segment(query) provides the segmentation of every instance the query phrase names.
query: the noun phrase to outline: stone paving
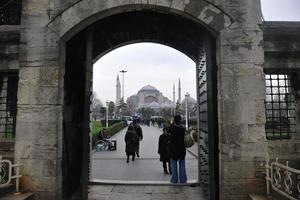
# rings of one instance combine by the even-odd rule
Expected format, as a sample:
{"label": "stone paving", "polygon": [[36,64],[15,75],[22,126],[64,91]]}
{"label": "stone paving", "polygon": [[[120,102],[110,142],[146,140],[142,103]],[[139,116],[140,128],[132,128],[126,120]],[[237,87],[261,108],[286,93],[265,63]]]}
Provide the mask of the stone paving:
{"label": "stone paving", "polygon": [[[126,163],[125,152],[125,146],[124,137],[126,129],[124,129],[114,137],[117,141],[117,150],[115,151],[94,152],[92,156],[92,164],[91,183],[101,185],[90,185],[89,196],[89,200],[157,200],[155,199],[164,200],[197,200],[204,200],[200,187],[194,184],[190,185],[171,185],[169,182],[170,176],[163,173],[162,165],[159,161],[159,155],[157,154],[158,142],[158,138],[162,131],[156,127],[152,127],[142,126],[144,138],[140,145],[140,153],[141,157],[136,159],[134,162]],[[187,152],[186,163],[188,178],[188,182],[197,182],[197,177],[198,161],[195,155],[197,152],[197,145],[195,145]],[[132,183],[132,185],[128,185],[128,183]],[[194,152],[191,155],[190,151]]]}
{"label": "stone paving", "polygon": [[[135,162],[126,163],[124,135],[125,135],[126,128],[113,137],[117,140],[117,151],[112,151],[94,152],[92,156],[92,168],[91,179],[119,180],[136,181],[165,181],[169,182],[170,176],[163,173],[162,164],[159,160],[159,156],[157,152],[158,144],[158,136],[162,133],[161,129],[156,127],[152,127],[142,126],[144,138],[140,143],[140,158],[136,158]],[[187,174],[189,180],[197,180],[198,176],[198,161],[196,157],[188,152],[187,151],[186,162]]]}
{"label": "stone paving", "polygon": [[169,186],[135,186],[107,185],[97,186],[90,186],[89,195],[89,200],[159,200],[204,200],[206,199],[202,194],[200,186],[193,187],[189,186],[179,186],[175,185]]}

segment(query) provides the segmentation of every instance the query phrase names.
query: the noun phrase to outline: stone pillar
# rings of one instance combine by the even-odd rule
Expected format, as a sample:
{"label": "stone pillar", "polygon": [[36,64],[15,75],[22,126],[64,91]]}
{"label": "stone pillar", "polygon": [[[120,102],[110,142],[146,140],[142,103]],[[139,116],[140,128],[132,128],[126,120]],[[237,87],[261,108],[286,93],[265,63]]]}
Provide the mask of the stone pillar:
{"label": "stone pillar", "polygon": [[18,100],[18,107],[16,131],[16,145],[15,154],[23,164],[21,171],[22,175],[21,186],[33,191],[37,194],[37,199],[49,200],[55,199],[59,200],[61,191],[60,169],[61,165],[61,155],[62,115],[62,80],[61,72],[59,68],[59,54],[58,39],[54,32],[45,27],[49,20],[47,12],[50,3],[46,0],[42,1],[23,1],[21,41],[20,44],[20,66],[19,77]]}
{"label": "stone pillar", "polygon": [[234,22],[230,27],[223,30],[219,36],[218,47],[219,58],[218,63],[218,76],[219,128],[220,156],[220,199],[246,199],[247,195],[252,192],[258,193],[264,189],[264,179],[260,175],[261,168],[267,154],[267,149],[265,135],[265,113],[264,109],[265,89],[263,66],[264,59],[263,48],[263,35],[260,27],[261,21],[261,15],[260,0],[255,0],[251,1],[245,0],[234,0],[227,3],[225,8],[230,11],[233,18]]}

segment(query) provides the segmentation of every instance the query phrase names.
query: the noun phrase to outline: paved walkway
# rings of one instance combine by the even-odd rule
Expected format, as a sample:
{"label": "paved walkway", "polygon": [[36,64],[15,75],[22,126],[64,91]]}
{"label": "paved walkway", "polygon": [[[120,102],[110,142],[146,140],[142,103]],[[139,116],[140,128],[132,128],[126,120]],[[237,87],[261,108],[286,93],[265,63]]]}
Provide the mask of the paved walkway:
{"label": "paved walkway", "polygon": [[185,186],[135,186],[104,185],[100,186],[90,186],[89,195],[89,200],[207,200],[202,194],[201,189],[198,185],[197,187]]}
{"label": "paved walkway", "polygon": [[[158,139],[162,131],[156,127],[152,127],[142,126],[144,138],[140,145],[140,158],[137,158],[134,162],[126,163],[125,146],[124,137],[126,129],[123,130],[113,137],[117,140],[117,150],[115,151],[94,152],[92,156],[92,165],[91,182],[101,182],[103,185],[89,185],[89,200],[205,200],[206,198],[202,196],[201,188],[198,186],[191,187],[190,185],[169,185],[170,176],[163,173],[162,165],[157,154],[158,143]],[[197,146],[196,144],[187,151],[186,162],[188,178],[188,182],[197,182],[198,161],[195,155],[197,155]]]}
{"label": "paved walkway", "polygon": [[[159,136],[162,132],[160,128],[154,127],[141,126],[143,130],[144,139],[140,142],[140,158],[136,158],[135,162],[126,163],[125,146],[124,137],[126,130],[125,128],[113,137],[117,140],[117,150],[115,151],[94,152],[92,156],[92,167],[91,180],[100,179],[110,181],[108,180],[116,181],[114,180],[133,181],[162,181],[169,182],[170,176],[163,173],[162,163],[159,160],[159,155],[157,154],[158,144],[158,140]],[[196,181],[198,176],[198,159],[193,155],[187,152],[186,161],[188,179]]]}

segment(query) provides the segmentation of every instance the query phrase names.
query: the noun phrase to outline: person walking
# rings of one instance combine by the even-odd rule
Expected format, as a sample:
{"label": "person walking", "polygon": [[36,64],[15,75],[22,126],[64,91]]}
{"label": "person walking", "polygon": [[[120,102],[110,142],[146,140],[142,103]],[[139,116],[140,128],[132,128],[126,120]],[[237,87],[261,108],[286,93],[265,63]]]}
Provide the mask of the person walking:
{"label": "person walking", "polygon": [[126,162],[129,163],[129,158],[131,154],[132,157],[132,161],[136,160],[135,159],[135,155],[138,142],[138,140],[139,140],[137,135],[132,124],[128,126],[128,129],[125,135],[125,150],[127,158]]}
{"label": "person walking", "polygon": [[[170,134],[168,133],[167,128],[163,128],[163,133],[160,135],[159,140],[158,149],[158,153],[160,156],[160,160],[163,164],[164,173],[167,174],[173,172],[171,171],[170,162]],[[167,171],[167,166],[168,164],[169,172]]]}
{"label": "person walking", "polygon": [[133,120],[133,127],[138,137],[138,142],[136,148],[136,156],[139,157],[140,157],[139,153],[140,141],[142,141],[143,137],[142,129],[136,120]]}
{"label": "person walking", "polygon": [[186,183],[187,181],[187,176],[186,172],[185,163],[186,150],[184,142],[185,129],[181,124],[181,116],[179,115],[175,115],[174,119],[174,123],[170,125],[169,129],[170,135],[170,147],[171,167],[172,174],[171,181],[173,183],[178,183],[178,181],[181,183]]}

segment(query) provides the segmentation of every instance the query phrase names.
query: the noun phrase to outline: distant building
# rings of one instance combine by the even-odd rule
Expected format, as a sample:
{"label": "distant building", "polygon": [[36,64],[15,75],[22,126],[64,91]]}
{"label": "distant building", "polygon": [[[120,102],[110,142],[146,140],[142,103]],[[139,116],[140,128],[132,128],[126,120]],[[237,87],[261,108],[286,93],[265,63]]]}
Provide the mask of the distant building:
{"label": "distant building", "polygon": [[139,90],[137,94],[130,96],[127,101],[131,106],[133,108],[137,110],[137,109],[145,107],[146,108],[151,108],[157,111],[161,109],[162,108],[174,108],[174,103],[166,97],[157,89],[153,86],[149,85],[146,85]]}

